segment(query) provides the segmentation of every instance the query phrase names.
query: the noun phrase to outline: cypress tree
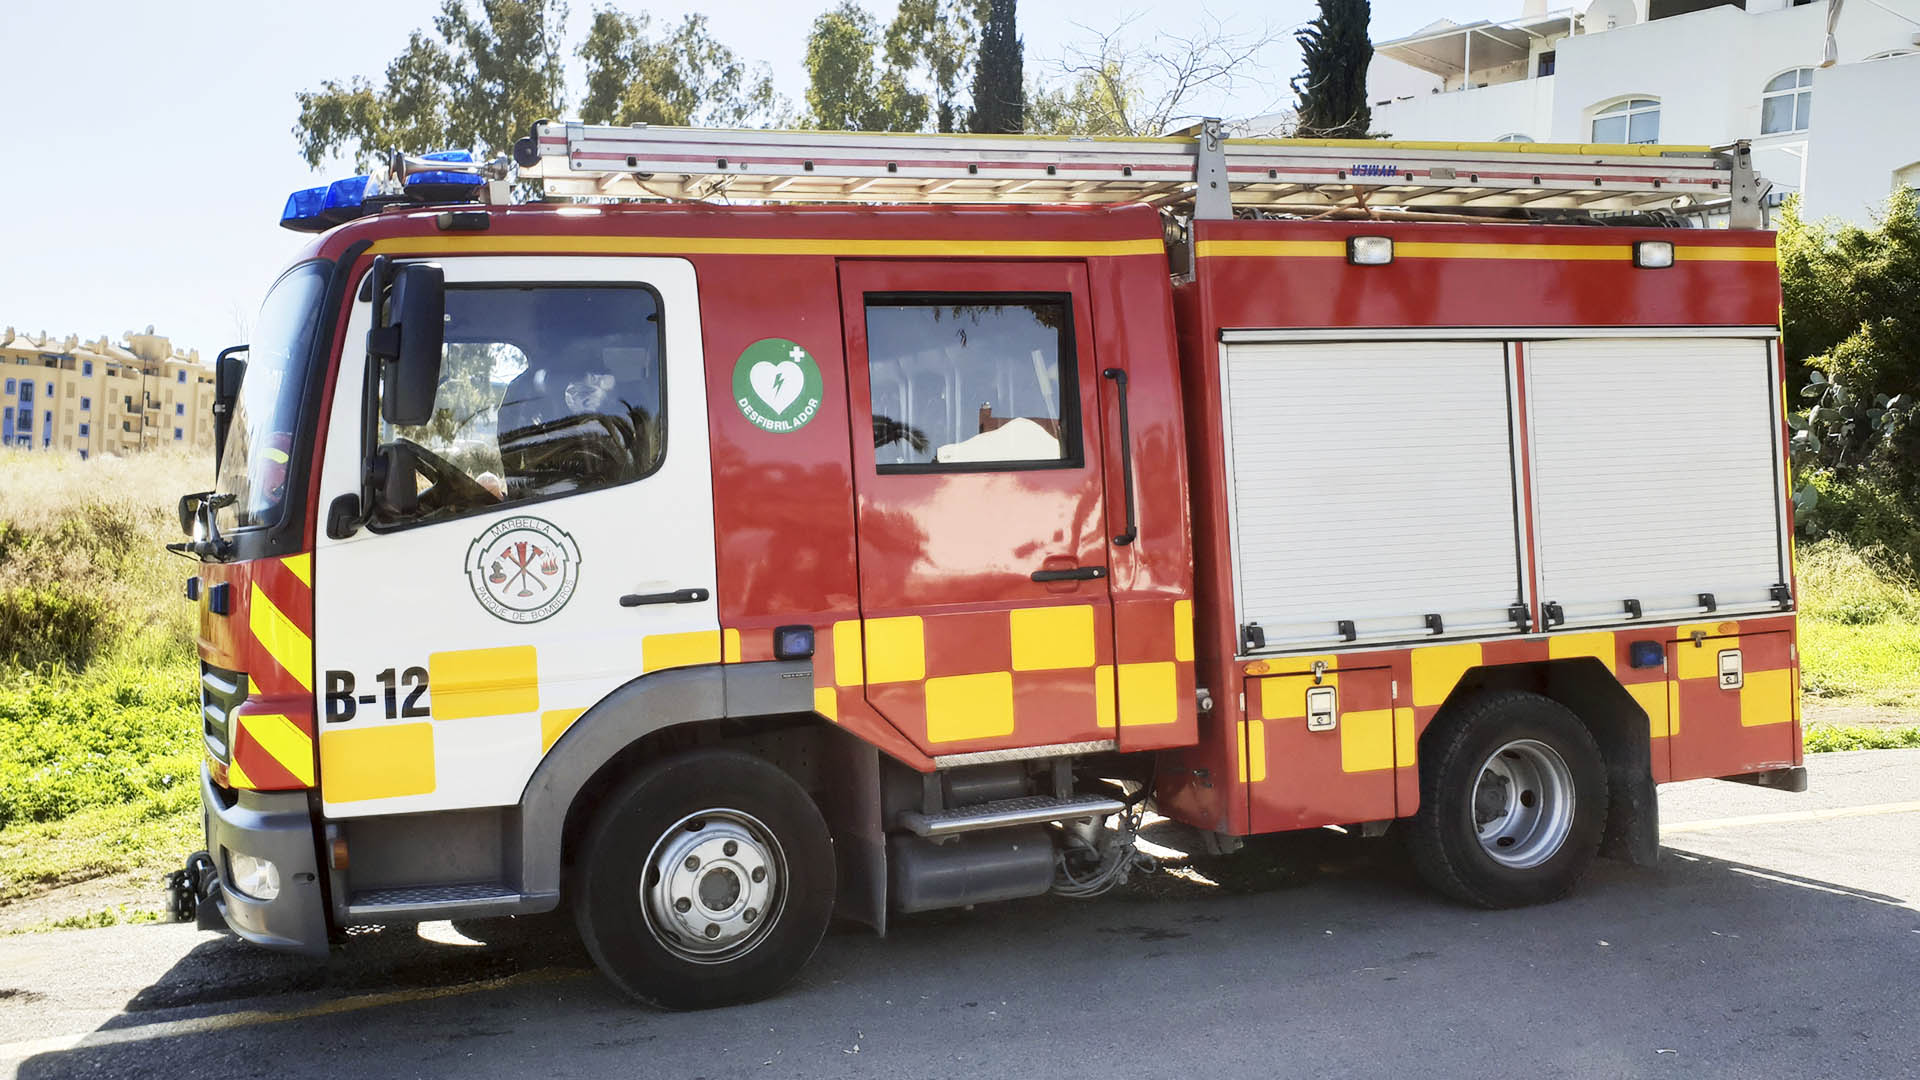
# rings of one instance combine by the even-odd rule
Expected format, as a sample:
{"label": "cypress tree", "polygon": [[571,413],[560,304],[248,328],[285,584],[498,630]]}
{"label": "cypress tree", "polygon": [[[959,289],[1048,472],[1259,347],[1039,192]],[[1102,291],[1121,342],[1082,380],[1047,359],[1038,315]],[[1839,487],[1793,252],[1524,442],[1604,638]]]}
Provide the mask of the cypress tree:
{"label": "cypress tree", "polygon": [[1295,35],[1303,53],[1304,71],[1290,82],[1299,99],[1298,131],[1301,136],[1337,138],[1368,138],[1371,119],[1366,93],[1366,75],[1373,53],[1369,37],[1370,6],[1367,0],[1319,0],[1319,15]]}
{"label": "cypress tree", "polygon": [[973,83],[973,105],[968,118],[968,130],[977,133],[1016,134],[1023,132],[1024,121],[1023,43],[1016,33],[1016,0],[991,0],[983,32]]}

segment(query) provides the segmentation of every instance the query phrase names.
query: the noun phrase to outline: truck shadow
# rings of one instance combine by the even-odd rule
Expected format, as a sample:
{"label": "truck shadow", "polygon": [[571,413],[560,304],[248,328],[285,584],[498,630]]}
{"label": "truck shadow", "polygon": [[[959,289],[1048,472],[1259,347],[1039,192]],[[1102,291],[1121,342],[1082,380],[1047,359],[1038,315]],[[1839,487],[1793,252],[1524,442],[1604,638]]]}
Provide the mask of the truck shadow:
{"label": "truck shadow", "polygon": [[[877,1001],[920,1006],[920,1023],[963,1022],[971,1010],[1019,1007],[1075,1031],[1089,1009],[1116,1009],[1146,993],[1205,1000],[1238,981],[1271,988],[1313,980],[1316,1010],[1377,1010],[1417,990],[1428,1007],[1455,993],[1486,993],[1484,974],[1523,967],[1530,981],[1562,973],[1572,994],[1631,993],[1648,1013],[1706,1014],[1740,1017],[1748,994],[1767,992],[1770,1017],[1856,1010],[1889,1027],[1911,1011],[1900,987],[1869,973],[1886,965],[1885,942],[1906,947],[1920,920],[1900,898],[1669,847],[1651,871],[1603,861],[1573,898],[1544,907],[1492,913],[1453,906],[1420,889],[1397,843],[1318,831],[1258,839],[1233,856],[1186,853],[1191,835],[1156,826],[1142,837],[1170,854],[1162,869],[1090,902],[1045,898],[895,918],[885,941],[852,924],[836,924],[798,984],[767,1002],[725,1010],[731,1020],[840,1028],[857,1021],[870,1034],[892,1021],[870,1012]],[[100,1042],[23,1061],[19,1077],[150,1073],[218,1049],[298,1045],[298,1028],[342,1021],[359,1032],[354,1043],[377,1067],[385,1038],[394,1050],[418,1041],[510,1034],[513,1019],[550,1004],[534,986],[493,990],[495,1031],[441,1022],[419,996],[360,1010],[348,998],[445,988],[542,972],[568,977],[566,1022],[606,1030],[607,1040],[581,1044],[612,1048],[642,1038],[652,1055],[698,1044],[705,1014],[660,1014],[632,1007],[597,978],[564,916],[359,931],[324,964],[271,953],[227,937],[198,944],[93,1034]],[[143,1037],[143,1026],[243,1011],[300,1012],[297,1020]],[[1793,989],[1808,968],[1828,969],[1828,991]],[[1070,1002],[1045,990],[1064,981],[1098,990]],[[1843,1005],[1826,998],[1835,979],[1860,981]]]}

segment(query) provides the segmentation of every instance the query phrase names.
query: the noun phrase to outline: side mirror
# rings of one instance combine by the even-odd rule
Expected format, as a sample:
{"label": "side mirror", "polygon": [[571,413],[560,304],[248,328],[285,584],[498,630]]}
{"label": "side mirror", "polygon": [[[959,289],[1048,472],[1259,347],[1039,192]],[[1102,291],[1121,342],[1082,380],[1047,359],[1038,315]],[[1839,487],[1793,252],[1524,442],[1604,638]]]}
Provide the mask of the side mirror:
{"label": "side mirror", "polygon": [[418,426],[430,420],[439,377],[444,338],[445,300],[444,272],[440,267],[426,264],[410,264],[396,270],[379,325],[368,332],[368,353],[381,364],[382,418],[388,423],[396,426]]}
{"label": "side mirror", "polygon": [[248,345],[242,344],[222,350],[216,360],[215,394],[212,409],[214,421],[215,466],[218,470],[247,366]]}

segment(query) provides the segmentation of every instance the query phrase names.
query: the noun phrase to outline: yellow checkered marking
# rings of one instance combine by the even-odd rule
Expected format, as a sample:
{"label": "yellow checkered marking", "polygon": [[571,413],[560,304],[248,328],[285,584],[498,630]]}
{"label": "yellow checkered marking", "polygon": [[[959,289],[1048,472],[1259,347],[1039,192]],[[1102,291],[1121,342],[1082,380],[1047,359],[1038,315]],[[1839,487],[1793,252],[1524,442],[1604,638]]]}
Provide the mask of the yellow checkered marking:
{"label": "yellow checkered marking", "polygon": [[1175,601],[1173,607],[1174,629],[1174,659],[1178,662],[1190,662],[1194,660],[1194,636],[1193,601],[1186,599]]}
{"label": "yellow checkered marking", "polygon": [[1096,715],[1096,726],[1103,729],[1112,729],[1116,727],[1116,677],[1113,665],[1102,664],[1094,668]]}
{"label": "yellow checkered marking", "polygon": [[[642,662],[644,672],[650,672],[669,668],[721,663],[723,658],[722,631],[714,629],[647,635],[642,642]],[[735,646],[737,652],[737,630]]]}
{"label": "yellow checkered marking", "polygon": [[1442,704],[1466,671],[1482,664],[1482,646],[1475,642],[1447,645],[1438,645],[1415,649],[1411,655],[1412,690],[1414,706],[1436,706]]}
{"label": "yellow checkered marking", "polygon": [[256,640],[304,689],[311,691],[313,687],[313,650],[311,638],[299,629],[268,597],[258,583],[253,583],[250,594],[249,629]]}
{"label": "yellow checkered marking", "polygon": [[[1301,719],[1306,716],[1306,692],[1316,686],[1325,686],[1337,689],[1339,685],[1339,676],[1329,670],[1317,684],[1311,675],[1299,675],[1272,677],[1261,680],[1261,717],[1268,720]],[[1336,692],[1336,709],[1338,700]]]}
{"label": "yellow checkered marking", "polygon": [[1266,738],[1264,721],[1257,719],[1240,721],[1239,763],[1238,778],[1241,783],[1258,783],[1266,780]]}
{"label": "yellow checkered marking", "polygon": [[542,712],[540,717],[543,755],[550,750],[559,739],[586,710],[582,708],[551,710]]}
{"label": "yellow checkered marking", "polygon": [[1339,716],[1342,770],[1349,773],[1391,769],[1394,764],[1395,736],[1393,709],[1383,709],[1348,711]]}
{"label": "yellow checkered marking", "polygon": [[1668,682],[1663,681],[1631,684],[1623,684],[1626,690],[1648,715],[1650,736],[1654,738],[1664,738],[1670,735],[1668,719],[1669,706],[1668,695]]}
{"label": "yellow checkered marking", "polygon": [[833,626],[832,633],[834,653],[834,682],[840,687],[861,685],[864,681],[862,625],[859,619],[837,621]]}
{"label": "yellow checkered marking", "polygon": [[313,745],[312,738],[296,726],[284,715],[272,714],[241,715],[237,718],[239,726],[246,731],[257,745],[305,786],[310,787],[314,784]]}
{"label": "yellow checkered marking", "polygon": [[1092,667],[1095,660],[1095,609],[1086,605],[1069,606],[1013,609],[1009,614],[1012,665],[1015,671],[1038,671]]}
{"label": "yellow checkered marking", "polygon": [[1014,730],[1014,704],[1011,672],[991,672],[979,674],[932,678],[925,683],[928,738],[929,742],[950,742],[1011,735]]}
{"label": "yellow checkered marking", "polygon": [[814,693],[814,705],[817,712],[834,722],[838,722],[837,710],[838,698],[838,690],[830,687],[816,687]]}
{"label": "yellow checkered marking", "polygon": [[1118,696],[1118,719],[1123,727],[1136,727],[1172,723],[1178,720],[1178,697],[1176,668],[1172,661],[1120,664],[1117,670]]}
{"label": "yellow checkered marking", "polygon": [[870,619],[865,622],[867,682],[873,684],[920,681],[925,678],[924,622],[918,615]]}
{"label": "yellow checkered marking", "polygon": [[319,739],[324,798],[329,802],[338,803],[429,794],[436,788],[433,727],[429,722],[328,730]]}
{"label": "yellow checkered marking", "polygon": [[1611,671],[1615,668],[1616,648],[1614,635],[1610,631],[1578,634],[1561,634],[1548,639],[1549,659],[1563,659],[1589,657],[1597,659]]}
{"label": "yellow checkered marking", "polygon": [[1399,707],[1393,710],[1394,746],[1395,764],[1400,767],[1412,766],[1416,762],[1417,748],[1416,717],[1413,708]]}
{"label": "yellow checkered marking", "polygon": [[1740,696],[1740,723],[1746,727],[1770,725],[1790,722],[1793,718],[1792,671],[1784,669],[1749,671],[1744,674],[1744,684],[1738,692]]}
{"label": "yellow checkered marking", "polygon": [[431,713],[435,720],[451,720],[535,712],[540,706],[536,648],[532,646],[512,646],[487,649],[463,650],[430,653],[428,658]]}

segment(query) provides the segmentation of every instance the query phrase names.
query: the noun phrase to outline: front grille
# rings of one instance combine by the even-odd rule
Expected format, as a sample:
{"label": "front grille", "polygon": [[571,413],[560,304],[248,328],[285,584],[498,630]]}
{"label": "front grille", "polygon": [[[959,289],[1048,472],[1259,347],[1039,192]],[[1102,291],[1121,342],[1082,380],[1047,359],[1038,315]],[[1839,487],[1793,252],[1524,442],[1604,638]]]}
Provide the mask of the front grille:
{"label": "front grille", "polygon": [[247,680],[244,674],[216,667],[203,661],[201,667],[201,690],[203,735],[211,752],[222,762],[230,762],[232,713],[247,697]]}

